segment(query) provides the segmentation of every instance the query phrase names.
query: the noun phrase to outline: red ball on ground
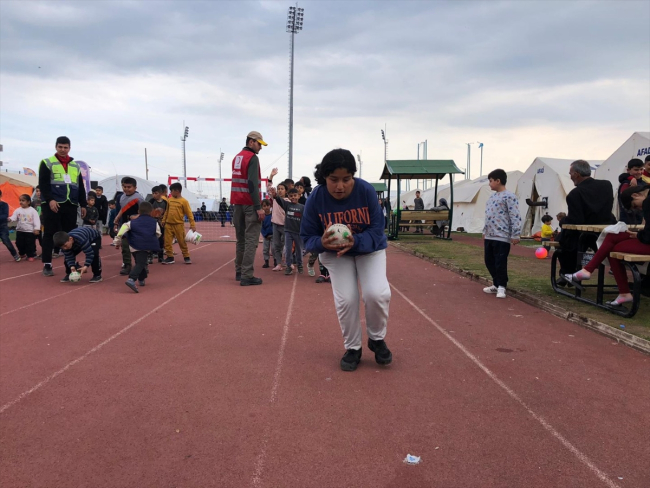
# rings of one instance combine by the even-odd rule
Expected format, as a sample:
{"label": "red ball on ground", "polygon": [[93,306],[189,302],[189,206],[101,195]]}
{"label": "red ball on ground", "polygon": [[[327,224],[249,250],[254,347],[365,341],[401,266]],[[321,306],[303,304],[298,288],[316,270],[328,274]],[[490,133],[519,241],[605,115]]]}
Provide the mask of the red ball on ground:
{"label": "red ball on ground", "polygon": [[535,256],[539,259],[544,259],[547,257],[548,253],[548,251],[543,247],[538,247],[535,252]]}

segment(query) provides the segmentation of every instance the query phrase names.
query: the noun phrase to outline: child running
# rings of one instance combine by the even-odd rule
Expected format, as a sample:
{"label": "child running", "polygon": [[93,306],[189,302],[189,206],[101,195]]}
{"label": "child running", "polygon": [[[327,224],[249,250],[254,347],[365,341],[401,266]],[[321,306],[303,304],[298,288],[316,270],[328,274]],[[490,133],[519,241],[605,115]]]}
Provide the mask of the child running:
{"label": "child running", "polygon": [[15,210],[9,220],[13,222],[17,222],[16,233],[16,245],[18,249],[18,253],[21,259],[27,258],[28,261],[33,262],[36,255],[36,240],[37,236],[40,232],[41,224],[38,213],[31,205],[31,196],[24,194],[19,197],[20,207]]}
{"label": "child running", "polygon": [[181,249],[185,264],[191,264],[190,253],[185,239],[184,216],[189,220],[191,230],[196,232],[196,226],[193,214],[188,201],[181,196],[183,186],[179,183],[173,183],[169,188],[171,192],[171,196],[168,200],[167,210],[162,219],[162,223],[164,227],[164,245],[166,257],[162,264],[175,264],[172,245],[174,237],[176,238]]}
{"label": "child running", "polygon": [[[387,239],[384,232],[384,217],[374,188],[366,181],[354,177],[357,169],[355,158],[349,150],[338,149],[328,152],[316,169],[315,176],[318,184],[307,200],[301,227],[301,234],[307,250],[319,252],[319,260],[329,269],[337,314],[342,331],[346,351],[340,362],[342,371],[353,371],[357,369],[362,355],[362,332],[360,318],[359,284],[363,295],[369,349],[375,353],[375,359],[378,364],[386,365],[392,362],[392,354],[385,342],[391,293],[386,274],[386,255]],[[325,231],[333,223],[346,224],[352,232],[344,244],[336,244],[332,232]]]}
{"label": "child running", "polygon": [[9,219],[9,207],[7,203],[2,201],[2,191],[0,191],[0,239],[7,248],[12,256],[15,262],[19,262],[21,259],[15,248],[12,243],[9,237],[9,232],[7,223]]}
{"label": "child running", "polygon": [[[121,224],[129,221],[138,215],[139,204],[145,200],[137,190],[137,182],[135,178],[129,176],[122,178],[121,182],[123,193],[120,197],[119,202],[119,209],[114,221],[113,228],[116,234]],[[131,270],[131,254],[128,248],[128,243],[125,237],[121,244],[122,250],[122,268],[120,272],[121,275],[128,275]]]}
{"label": "child running", "polygon": [[485,223],[483,231],[484,243],[484,258],[486,266],[493,280],[493,285],[483,289],[484,293],[495,294],[497,298],[506,298],[506,289],[508,280],[507,263],[511,246],[519,243],[522,223],[519,211],[519,203],[517,197],[511,192],[506,189],[507,175],[503,169],[496,169],[488,174],[490,189],[496,192],[491,196],[486,204],[485,217]]}
{"label": "child running", "polygon": [[[74,229],[67,233],[63,231],[56,232],[53,237],[54,245],[63,250],[65,261],[66,275],[59,281],[66,283],[70,281],[69,276],[71,272],[79,272],[82,274],[86,273],[88,267],[91,267],[93,275],[89,282],[90,283],[102,282],[102,274],[101,261],[99,253],[101,238],[101,233],[94,228],[84,227]],[[81,268],[76,262],[76,256],[82,252],[85,254],[85,263]]]}
{"label": "child running", "polygon": [[152,203],[147,202],[143,202],[139,204],[138,217],[122,225],[115,239],[115,244],[118,249],[121,244],[124,235],[129,243],[129,249],[133,256],[135,264],[130,273],[128,279],[125,283],[133,292],[140,293],[135,282],[138,279],[138,285],[145,286],[145,280],[148,275],[147,265],[149,252],[157,252],[160,250],[159,243],[159,238],[161,235],[161,229],[155,218],[151,216],[153,209]]}
{"label": "child running", "polygon": [[[162,234],[159,238],[159,243],[160,251],[157,253],[158,263],[162,263],[164,259],[164,229],[162,225],[162,220],[167,210],[168,200],[166,195],[167,191],[167,187],[165,185],[161,185],[152,188],[152,197],[148,203],[151,203],[153,208],[152,215],[157,221],[161,229]],[[153,264],[153,253],[150,253],[148,260],[148,264]]]}

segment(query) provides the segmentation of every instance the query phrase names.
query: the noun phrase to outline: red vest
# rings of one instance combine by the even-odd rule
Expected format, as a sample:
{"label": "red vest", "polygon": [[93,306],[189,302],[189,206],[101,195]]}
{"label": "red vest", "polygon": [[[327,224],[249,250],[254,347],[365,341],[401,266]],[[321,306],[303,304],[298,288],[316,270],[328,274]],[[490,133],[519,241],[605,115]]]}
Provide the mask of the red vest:
{"label": "red vest", "polygon": [[[244,148],[233,160],[232,165],[231,195],[230,200],[233,205],[253,205],[253,201],[249,192],[248,183],[248,166],[251,159],[255,154],[254,152]],[[258,166],[258,175],[260,183],[258,187],[261,191],[261,170]]]}

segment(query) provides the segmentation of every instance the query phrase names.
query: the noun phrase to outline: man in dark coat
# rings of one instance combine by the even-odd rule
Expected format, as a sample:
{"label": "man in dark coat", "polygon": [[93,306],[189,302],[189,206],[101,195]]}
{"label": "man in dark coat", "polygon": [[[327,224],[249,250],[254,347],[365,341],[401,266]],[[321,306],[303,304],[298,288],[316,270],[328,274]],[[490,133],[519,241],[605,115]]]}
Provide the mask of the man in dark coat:
{"label": "man in dark coat", "polygon": [[[591,168],[588,162],[579,159],[570,164],[569,174],[576,187],[566,196],[568,210],[567,215],[560,224],[588,225],[609,224],[615,223],[616,220],[612,213],[614,201],[614,194],[612,184],[606,180],[596,180],[591,177]],[[575,272],[577,268],[577,253],[586,249],[578,249],[580,231],[563,229],[560,235],[560,243],[562,251],[559,258],[561,275]],[[583,240],[583,247],[590,247],[596,251],[596,237],[592,236]]]}

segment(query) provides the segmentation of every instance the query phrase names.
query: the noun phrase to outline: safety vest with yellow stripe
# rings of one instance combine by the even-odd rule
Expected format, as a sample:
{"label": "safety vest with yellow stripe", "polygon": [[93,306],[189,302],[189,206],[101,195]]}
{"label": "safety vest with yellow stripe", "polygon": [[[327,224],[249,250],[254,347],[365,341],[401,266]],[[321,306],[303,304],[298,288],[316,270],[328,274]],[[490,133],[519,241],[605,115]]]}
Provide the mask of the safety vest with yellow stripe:
{"label": "safety vest with yellow stripe", "polygon": [[[248,188],[248,165],[255,153],[245,148],[233,159],[232,168],[231,193],[230,202],[235,205],[252,205],[254,204]],[[261,191],[261,172],[258,166],[258,175],[260,183],[258,186]]]}
{"label": "safety vest with yellow stripe", "polygon": [[62,203],[69,201],[75,205],[79,205],[79,176],[81,172],[78,164],[72,159],[67,166],[67,172],[55,156],[40,161],[50,170],[50,178],[52,199],[58,203]]}

